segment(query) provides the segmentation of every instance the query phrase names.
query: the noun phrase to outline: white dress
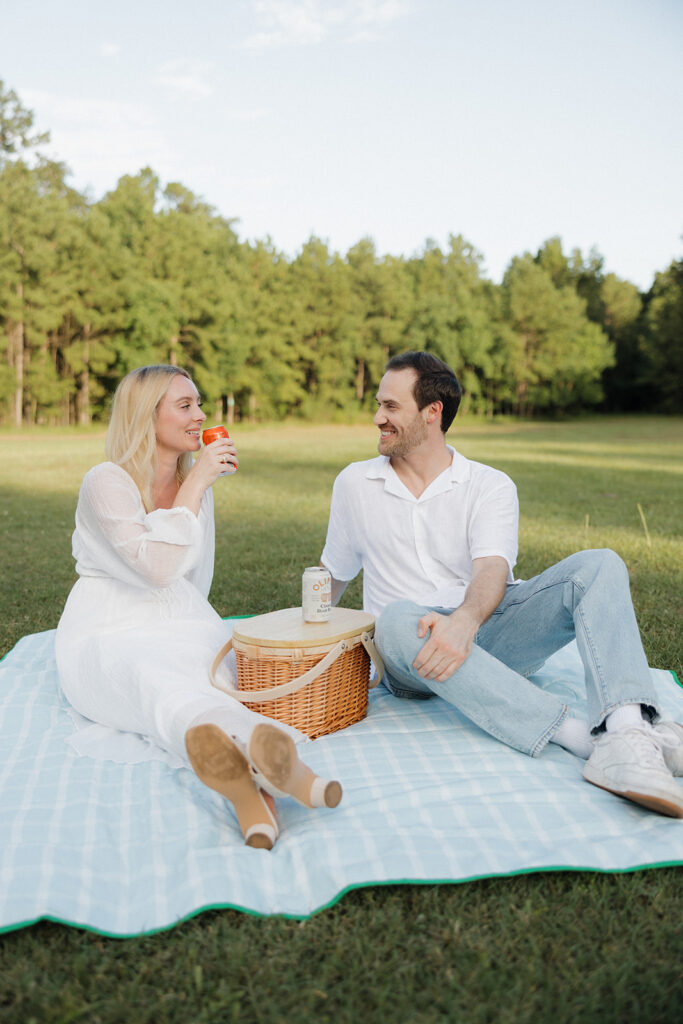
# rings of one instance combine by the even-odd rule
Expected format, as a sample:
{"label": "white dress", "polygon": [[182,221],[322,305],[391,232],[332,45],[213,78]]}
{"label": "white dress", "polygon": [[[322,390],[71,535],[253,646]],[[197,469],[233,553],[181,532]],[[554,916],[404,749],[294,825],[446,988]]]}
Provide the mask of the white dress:
{"label": "white dress", "polygon": [[[56,632],[56,659],[62,691],[72,706],[87,719],[111,729],[143,735],[172,756],[172,762],[188,763],[184,740],[186,730],[196,721],[213,721],[230,734],[246,741],[255,723],[266,720],[210,684],[208,672],[214,656],[230,635],[230,628],[207,601],[213,573],[215,539],[212,489],[204,493],[198,516],[184,506],[146,513],[133,479],[120,466],[107,461],[94,467],[84,477],[77,504],[73,549],[78,579],[68,598]],[[282,726],[296,741],[302,737],[299,731]]]}

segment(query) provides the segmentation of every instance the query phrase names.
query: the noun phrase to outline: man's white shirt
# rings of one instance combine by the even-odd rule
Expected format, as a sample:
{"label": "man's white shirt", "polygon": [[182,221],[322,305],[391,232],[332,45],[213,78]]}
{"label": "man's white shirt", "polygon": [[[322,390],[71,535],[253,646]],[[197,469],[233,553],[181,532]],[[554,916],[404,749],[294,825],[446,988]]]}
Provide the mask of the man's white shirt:
{"label": "man's white shirt", "polygon": [[390,601],[405,599],[433,607],[455,608],[461,604],[472,577],[472,559],[496,555],[508,561],[508,582],[514,582],[513,571],[517,556],[519,511],[516,486],[502,471],[469,460],[447,445],[452,457],[451,465],[440,474],[417,499],[397,476],[387,455],[349,465],[338,476],[334,484],[327,537],[321,560],[336,580],[349,581],[364,569],[363,607],[376,617]]}

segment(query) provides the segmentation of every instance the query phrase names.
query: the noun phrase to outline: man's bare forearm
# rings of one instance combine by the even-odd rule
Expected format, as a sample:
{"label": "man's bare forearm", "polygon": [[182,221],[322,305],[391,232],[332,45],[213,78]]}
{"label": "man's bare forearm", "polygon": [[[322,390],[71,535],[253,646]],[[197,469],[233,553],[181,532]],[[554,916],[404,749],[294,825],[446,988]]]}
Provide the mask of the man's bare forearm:
{"label": "man's bare forearm", "polygon": [[473,575],[463,602],[453,614],[461,618],[467,617],[472,623],[475,632],[495,611],[506,591],[508,572],[508,563],[504,558],[497,556],[490,556],[473,561]]}
{"label": "man's bare forearm", "polygon": [[463,663],[471,652],[477,630],[488,619],[500,602],[505,591],[508,571],[507,560],[498,556],[489,556],[473,561],[473,574],[464,602],[449,615],[433,611],[422,616],[418,623],[418,638],[428,637],[412,665],[421,676],[441,682],[446,681]]}
{"label": "man's bare forearm", "polygon": [[[341,581],[336,579],[331,575],[331,602],[332,606],[336,606],[341,598],[347,586],[349,581]],[[321,561],[321,567],[327,569]]]}

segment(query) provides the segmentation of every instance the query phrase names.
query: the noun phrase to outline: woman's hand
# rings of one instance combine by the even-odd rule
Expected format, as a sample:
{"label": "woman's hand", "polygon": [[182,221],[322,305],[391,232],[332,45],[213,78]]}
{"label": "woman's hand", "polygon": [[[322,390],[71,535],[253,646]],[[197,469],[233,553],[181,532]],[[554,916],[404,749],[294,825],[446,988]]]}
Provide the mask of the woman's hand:
{"label": "woman's hand", "polygon": [[200,478],[209,480],[206,486],[210,486],[222,475],[235,472],[239,464],[236,448],[232,439],[222,437],[201,448],[193,467],[190,473],[197,473]]}
{"label": "woman's hand", "polygon": [[231,438],[218,438],[210,444],[201,448],[192,468],[177,493],[174,506],[185,506],[198,515],[203,494],[220,476],[236,472],[239,462],[235,446]]}

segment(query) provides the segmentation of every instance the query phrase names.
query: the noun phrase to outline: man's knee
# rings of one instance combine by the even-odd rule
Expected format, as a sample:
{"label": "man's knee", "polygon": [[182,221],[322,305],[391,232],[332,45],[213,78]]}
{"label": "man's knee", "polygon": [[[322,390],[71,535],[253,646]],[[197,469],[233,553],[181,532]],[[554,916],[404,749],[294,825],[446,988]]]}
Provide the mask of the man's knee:
{"label": "man's knee", "polygon": [[587,585],[600,578],[614,579],[623,582],[628,582],[628,570],[620,556],[614,550],[607,548],[601,549],[590,549],[578,552],[569,558],[575,562],[574,570],[574,576]]}
{"label": "man's knee", "polygon": [[433,691],[426,681],[422,681],[412,668],[412,664],[424,640],[417,637],[418,620],[428,609],[409,600],[394,601],[384,609],[377,620],[374,639],[378,650],[385,663],[386,672],[383,681],[386,687],[396,696],[404,698],[414,698],[425,699],[433,696]]}
{"label": "man's knee", "polygon": [[401,600],[388,604],[381,613],[376,623],[374,640],[383,657],[403,651],[405,647],[414,645],[417,638],[417,622],[425,610],[410,600]]}

